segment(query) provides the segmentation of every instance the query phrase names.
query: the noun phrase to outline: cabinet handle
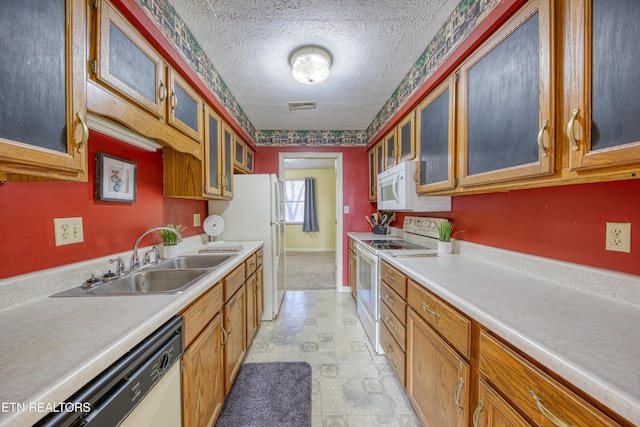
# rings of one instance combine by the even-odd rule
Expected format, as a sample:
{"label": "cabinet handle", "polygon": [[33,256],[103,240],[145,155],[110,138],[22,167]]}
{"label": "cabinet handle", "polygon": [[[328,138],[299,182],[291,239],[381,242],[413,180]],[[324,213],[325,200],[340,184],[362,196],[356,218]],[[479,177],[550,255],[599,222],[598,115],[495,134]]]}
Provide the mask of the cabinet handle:
{"label": "cabinet handle", "polygon": [[385,295],[385,300],[390,304],[394,304],[394,300],[388,295]]}
{"label": "cabinet handle", "polygon": [[459,382],[454,395],[455,402],[459,410],[460,414],[463,414],[463,409],[462,405],[460,401],[460,396],[464,382],[463,378],[460,378]]}
{"label": "cabinet handle", "polygon": [[170,99],[170,106],[172,111],[175,111],[175,109],[177,105],[177,97],[175,96],[175,92],[172,91]]}
{"label": "cabinet handle", "polygon": [[473,417],[473,427],[478,427],[478,420],[481,413],[483,409],[483,406],[484,404],[482,400],[479,400],[478,405],[474,412]]}
{"label": "cabinet handle", "polygon": [[78,146],[77,150],[80,154],[84,149],[84,145],[85,146],[88,140],[89,131],[86,123],[81,112],[77,112],[77,117],[82,127],[82,138]]}
{"label": "cabinet handle", "polygon": [[387,271],[387,273],[385,273],[385,278],[390,281],[394,281],[395,280],[395,276],[391,274],[390,275]]}
{"label": "cabinet handle", "polygon": [[395,354],[393,352],[393,347],[392,347],[388,344],[386,345],[387,349],[387,353],[390,355],[391,355]]}
{"label": "cabinet handle", "polygon": [[439,313],[435,311],[430,309],[424,301],[422,304],[422,306],[423,310],[429,314],[437,318],[439,318]]}
{"label": "cabinet handle", "polygon": [[546,128],[548,124],[548,120],[544,120],[538,134],[537,140],[540,152],[544,158],[548,158],[548,154],[544,145],[543,139],[544,131]]}
{"label": "cabinet handle", "polygon": [[566,132],[572,147],[573,152],[574,151],[578,151],[579,149],[575,135],[574,130],[574,126],[576,118],[578,114],[579,110],[578,108],[574,108],[572,111],[572,115],[568,123]]}
{"label": "cabinet handle", "polygon": [[391,328],[393,328],[393,322],[387,317],[384,318],[386,324]]}
{"label": "cabinet handle", "polygon": [[572,427],[571,425],[566,423],[561,420],[554,414],[546,408],[543,404],[544,400],[537,396],[533,390],[529,390],[528,393],[534,400],[538,408],[542,415],[551,421],[555,426],[560,427]]}
{"label": "cabinet handle", "polygon": [[231,334],[232,332],[232,324],[229,320],[228,325],[229,325],[229,329],[227,333],[227,334]]}
{"label": "cabinet handle", "polygon": [[224,328],[221,328],[223,335],[223,337],[221,345],[223,346],[225,345],[227,340],[228,334]]}
{"label": "cabinet handle", "polygon": [[163,81],[160,81],[159,88],[159,99],[161,103],[165,100],[166,96],[166,88]]}

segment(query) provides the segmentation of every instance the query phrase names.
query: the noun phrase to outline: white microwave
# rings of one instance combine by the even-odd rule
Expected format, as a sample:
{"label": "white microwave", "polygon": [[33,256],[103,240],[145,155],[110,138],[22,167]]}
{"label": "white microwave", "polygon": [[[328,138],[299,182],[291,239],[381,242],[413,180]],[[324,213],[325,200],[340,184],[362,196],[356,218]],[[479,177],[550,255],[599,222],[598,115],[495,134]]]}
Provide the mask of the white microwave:
{"label": "white microwave", "polygon": [[401,211],[422,212],[443,212],[451,210],[451,196],[419,196],[416,191],[416,161],[405,161],[378,174],[377,181],[377,210]]}

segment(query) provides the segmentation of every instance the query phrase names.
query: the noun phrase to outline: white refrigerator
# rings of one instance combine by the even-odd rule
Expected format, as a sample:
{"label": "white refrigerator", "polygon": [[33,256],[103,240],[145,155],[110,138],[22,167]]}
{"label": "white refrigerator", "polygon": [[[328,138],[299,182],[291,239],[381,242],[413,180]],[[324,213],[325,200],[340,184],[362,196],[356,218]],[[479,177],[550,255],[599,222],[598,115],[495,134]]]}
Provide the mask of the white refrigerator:
{"label": "white refrigerator", "polygon": [[225,241],[260,240],[264,241],[263,255],[264,283],[264,314],[261,320],[273,320],[279,312],[286,288],[285,277],[285,244],[283,184],[274,174],[250,174],[246,175],[234,175],[233,190],[233,199],[229,201],[209,201],[209,214],[218,214],[224,219],[224,229],[218,238]]}

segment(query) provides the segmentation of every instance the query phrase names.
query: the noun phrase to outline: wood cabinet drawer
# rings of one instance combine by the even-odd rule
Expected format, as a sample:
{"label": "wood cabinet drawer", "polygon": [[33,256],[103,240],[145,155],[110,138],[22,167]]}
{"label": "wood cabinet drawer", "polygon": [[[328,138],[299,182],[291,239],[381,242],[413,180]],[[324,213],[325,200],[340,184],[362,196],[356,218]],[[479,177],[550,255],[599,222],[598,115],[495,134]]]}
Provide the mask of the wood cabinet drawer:
{"label": "wood cabinet drawer", "polygon": [[386,355],[402,386],[406,386],[405,382],[406,360],[405,352],[401,349],[384,323],[380,326],[380,343]]}
{"label": "wood cabinet drawer", "polygon": [[224,298],[225,302],[229,300],[242,285],[244,284],[246,276],[245,273],[245,264],[243,263],[237,267],[230,273],[224,278]]}
{"label": "wood cabinet drawer", "polygon": [[209,323],[222,308],[222,287],[219,281],[214,286],[188,307],[181,313],[184,320],[184,345],[186,349]]}
{"label": "wood cabinet drawer", "polygon": [[406,331],[405,324],[398,319],[389,308],[386,304],[382,303],[380,306],[380,319],[387,327],[403,351],[405,350],[406,335]]}
{"label": "wood cabinet drawer", "polygon": [[380,289],[380,300],[384,302],[393,313],[400,321],[402,324],[406,324],[406,303],[405,299],[401,297],[386,284],[382,281]]}
{"label": "wood cabinet drawer", "polygon": [[263,248],[260,248],[256,253],[256,261],[257,265],[259,265],[263,264],[263,260],[264,256],[263,252]]}
{"label": "wood cabinet drawer", "polygon": [[393,267],[386,263],[382,261],[380,268],[380,279],[386,283],[399,295],[403,298],[407,298],[407,281],[406,276]]}
{"label": "wood cabinet drawer", "polygon": [[254,253],[246,259],[245,264],[246,271],[245,273],[246,277],[250,276],[255,270],[257,266],[257,255],[258,254]]}
{"label": "wood cabinet drawer", "polygon": [[603,426],[619,426],[619,425],[543,372],[490,335],[483,331],[480,335],[480,346],[479,367],[481,371],[493,385],[511,399],[513,403],[528,415],[534,422],[536,426],[548,426],[559,425],[596,427]]}
{"label": "wood cabinet drawer", "polygon": [[411,280],[409,280],[408,287],[408,304],[430,325],[438,332],[455,348],[464,356],[470,358],[470,347],[471,321],[453,309],[446,303],[424,288]]}

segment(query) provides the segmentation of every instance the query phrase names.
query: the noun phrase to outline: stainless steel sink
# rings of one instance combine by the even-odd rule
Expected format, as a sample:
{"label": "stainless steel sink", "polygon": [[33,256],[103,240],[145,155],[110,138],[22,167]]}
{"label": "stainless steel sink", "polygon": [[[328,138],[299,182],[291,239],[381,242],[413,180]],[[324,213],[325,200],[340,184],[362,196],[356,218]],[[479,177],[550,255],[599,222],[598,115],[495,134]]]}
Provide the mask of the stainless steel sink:
{"label": "stainless steel sink", "polygon": [[208,272],[208,270],[202,269],[173,269],[169,270],[145,270],[91,287],[76,287],[51,295],[53,297],[111,296],[124,295],[174,294],[182,292],[191,286],[196,283],[197,279]]}
{"label": "stainless steel sink", "polygon": [[200,276],[210,272],[238,255],[236,254],[212,254],[208,255],[199,255],[183,256],[164,261],[152,267],[147,266],[141,270],[126,276],[107,281],[93,286],[84,285],[53,294],[52,297],[110,296],[125,295],[170,294],[180,293],[195,283]]}
{"label": "stainless steel sink", "polygon": [[93,295],[100,295],[104,294],[113,295],[172,293],[178,293],[183,291],[191,285],[201,276],[207,272],[206,270],[194,269],[172,270],[149,270],[136,273],[104,284],[88,290],[87,293]]}
{"label": "stainless steel sink", "polygon": [[185,269],[208,269],[216,267],[236,256],[237,255],[221,254],[216,254],[212,255],[200,255],[182,256],[165,261],[158,265],[151,268],[151,270],[162,270]]}

